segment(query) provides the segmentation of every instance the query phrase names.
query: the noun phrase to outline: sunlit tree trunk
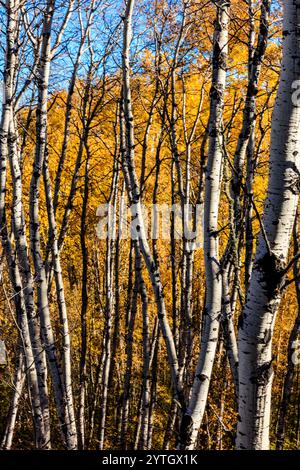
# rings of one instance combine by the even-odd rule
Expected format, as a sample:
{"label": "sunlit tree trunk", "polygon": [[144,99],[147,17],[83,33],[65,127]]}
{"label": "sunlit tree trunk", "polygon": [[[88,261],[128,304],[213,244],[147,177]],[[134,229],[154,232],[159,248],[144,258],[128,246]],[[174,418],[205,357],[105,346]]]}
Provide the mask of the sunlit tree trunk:
{"label": "sunlit tree trunk", "polygon": [[[58,360],[54,337],[51,322],[48,295],[48,286],[45,266],[42,258],[40,224],[40,201],[41,179],[45,161],[45,157],[47,150],[47,112],[48,90],[51,56],[51,35],[52,23],[54,12],[54,0],[48,0],[44,16],[40,60],[38,70],[38,102],[36,114],[36,148],[30,187],[30,234],[31,250],[35,271],[37,278],[37,291],[39,318],[40,317],[42,338],[44,343],[52,378],[57,410],[61,425],[62,437],[67,448],[72,449],[75,447],[74,437],[69,427],[66,407],[68,402],[66,398],[64,379],[61,367]],[[59,286],[58,291],[59,295],[62,293]],[[56,271],[58,275],[60,271]]]}
{"label": "sunlit tree trunk", "polygon": [[222,281],[220,272],[218,222],[223,161],[222,138],[222,122],[224,102],[224,94],[226,82],[228,43],[229,10],[230,4],[227,0],[217,1],[217,16],[215,24],[213,55],[213,71],[212,86],[210,94],[211,102],[209,129],[209,144],[208,161],[206,175],[206,187],[204,221],[204,244],[206,279],[206,301],[204,325],[202,336],[200,353],[188,408],[182,420],[179,441],[179,449],[193,449],[196,444],[198,432],[201,425],[205,410],[218,339],[222,304]]}
{"label": "sunlit tree trunk", "polygon": [[36,313],[34,298],[34,283],[31,270],[27,240],[27,235],[22,197],[23,193],[21,169],[19,164],[20,160],[20,156],[18,150],[18,139],[13,118],[10,123],[9,148],[9,157],[11,172],[13,179],[13,204],[14,208],[12,212],[13,231],[15,239],[17,258],[21,277],[24,288],[24,298],[27,314],[29,324],[29,328],[37,375],[42,412],[45,437],[45,448],[51,448],[50,433],[50,423],[49,402],[47,380],[47,367],[45,353],[41,342],[40,333],[40,325]]}
{"label": "sunlit tree trunk", "polygon": [[58,246],[58,240],[52,195],[51,185],[48,164],[48,154],[46,150],[43,169],[46,199],[48,216],[50,237],[52,250],[53,264],[54,273],[56,288],[57,300],[60,317],[60,321],[62,333],[63,350],[62,355],[62,377],[64,389],[65,417],[65,422],[67,438],[67,444],[69,449],[77,449],[77,437],[74,406],[72,384],[71,355],[71,343],[68,316],[66,304],[65,293],[60,256]]}
{"label": "sunlit tree trunk", "polygon": [[[277,441],[276,446],[277,450],[282,450],[284,447],[284,443],[285,439],[287,418],[292,391],[294,376],[295,378],[295,352],[296,354],[298,349],[295,345],[300,332],[300,279],[299,281],[300,269],[299,262],[295,262],[293,272],[295,280],[295,285],[298,308],[298,313],[289,338],[288,345],[288,352],[287,357],[288,361],[287,370],[284,380],[283,387],[283,392],[280,404],[279,415],[277,429]],[[294,255],[296,256],[300,254],[299,235],[299,213],[297,213],[293,232],[294,250]]]}
{"label": "sunlit tree trunk", "polygon": [[101,410],[99,436],[99,449],[102,450],[104,445],[105,431],[109,386],[109,380],[111,368],[112,340],[112,332],[113,324],[115,292],[114,291],[114,277],[115,255],[115,245],[117,226],[118,189],[119,183],[119,164],[116,157],[114,167],[109,200],[108,219],[108,235],[106,241],[105,279],[105,293],[106,297],[105,314],[105,334],[104,338],[105,357],[102,381],[102,391]]}
{"label": "sunlit tree trunk", "polygon": [[123,169],[132,212],[132,217],[137,223],[135,224],[139,246],[147,269],[150,277],[157,306],[158,312],[158,317],[161,325],[161,329],[166,345],[169,365],[171,369],[172,379],[177,398],[184,407],[184,400],[182,392],[182,386],[179,373],[178,361],[174,341],[168,319],[164,300],[161,280],[160,275],[150,250],[145,229],[142,211],[139,187],[135,167],[135,151],[134,120],[132,108],[131,91],[130,66],[130,45],[132,34],[132,17],[134,0],[128,0],[125,11],[124,19],[123,48],[122,61],[123,77],[122,86],[123,84],[122,94],[123,99],[121,105],[123,109],[126,132],[126,152],[123,152],[124,157],[122,160]]}
{"label": "sunlit tree trunk", "polygon": [[270,171],[268,193],[265,205],[262,229],[258,242],[256,255],[246,303],[239,329],[239,418],[236,444],[238,449],[269,449],[269,439],[273,374],[272,363],[272,341],[275,321],[280,303],[286,265],[299,196],[300,144],[299,126],[300,122],[300,108],[292,97],[295,87],[295,83],[300,77],[300,52],[299,35],[300,5],[293,0],[285,0],[284,5],[284,24],[283,57],[280,84],[272,120],[272,130],[270,150]]}
{"label": "sunlit tree trunk", "polygon": [[[12,150],[12,144],[15,144],[15,137],[11,135],[15,116],[13,115],[14,110],[15,83],[17,58],[16,53],[17,49],[16,45],[18,32],[19,1],[8,0],[6,4],[7,26],[6,37],[5,66],[3,90],[2,115],[0,133],[0,160],[1,164],[0,179],[0,231],[3,249],[6,257],[9,270],[10,278],[14,293],[13,297],[16,311],[16,319],[20,332],[21,341],[20,346],[24,355],[27,380],[30,392],[31,400],[33,422],[35,434],[35,443],[38,448],[43,448],[49,446],[49,440],[46,435],[44,425],[44,419],[38,382],[39,378],[36,368],[34,342],[32,346],[28,321],[21,274],[18,265],[16,254],[13,249],[10,236],[8,232],[5,207],[6,195],[7,160],[9,155],[12,170],[14,167],[11,157],[16,157],[15,149]],[[14,199],[20,203],[20,191],[16,189],[21,176],[13,174]],[[19,203],[14,212],[13,210],[13,228],[15,229],[15,220],[16,211],[22,209]],[[17,249],[21,245],[17,241]],[[11,440],[11,432],[8,439]],[[21,211],[19,213],[22,218]]]}

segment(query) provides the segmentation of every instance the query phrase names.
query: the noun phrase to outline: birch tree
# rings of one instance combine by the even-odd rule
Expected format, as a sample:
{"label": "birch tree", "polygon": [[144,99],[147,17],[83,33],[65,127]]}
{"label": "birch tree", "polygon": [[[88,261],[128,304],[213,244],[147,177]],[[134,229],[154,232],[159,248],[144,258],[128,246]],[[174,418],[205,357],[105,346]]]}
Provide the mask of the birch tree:
{"label": "birch tree", "polygon": [[199,429],[201,425],[205,410],[218,339],[222,304],[222,284],[220,268],[219,249],[218,221],[223,160],[222,141],[222,122],[224,102],[224,95],[226,80],[228,45],[229,10],[230,4],[227,0],[216,2],[217,14],[214,30],[214,42],[212,64],[213,69],[212,86],[210,93],[209,149],[206,176],[206,185],[204,223],[204,240],[206,283],[206,300],[204,326],[201,343],[201,348],[188,408],[182,419],[179,441],[179,449],[191,449],[195,448]]}
{"label": "birch tree", "polygon": [[[16,311],[16,321],[19,326],[21,335],[21,346],[25,359],[26,374],[32,400],[32,413],[35,432],[35,441],[38,448],[50,448],[49,421],[47,387],[45,383],[45,365],[42,357],[38,358],[41,350],[35,340],[36,328],[30,329],[27,316],[32,319],[33,302],[32,297],[32,288],[24,295],[22,282],[31,277],[26,258],[26,243],[24,239],[24,229],[21,198],[22,189],[19,168],[19,162],[15,145],[16,137],[14,130],[14,119],[16,83],[15,84],[17,60],[18,23],[20,10],[19,2],[6,1],[7,26],[6,57],[4,80],[4,89],[1,128],[1,168],[0,191],[1,195],[0,210],[2,244],[9,268],[12,285],[15,292],[14,296]],[[15,208],[13,215],[13,227],[17,243],[17,252],[21,266],[20,272],[7,224],[5,205],[7,166],[8,155],[14,180],[13,191],[13,197]],[[13,411],[10,417],[11,425],[8,424],[5,446],[9,448],[11,444],[13,428],[11,426],[15,417]],[[21,392],[20,385],[17,385],[17,391]],[[16,379],[21,372],[16,372]],[[35,330],[34,337],[30,335]],[[18,401],[18,395],[15,396]]]}
{"label": "birch tree", "polygon": [[[296,355],[298,340],[297,340],[300,330],[300,292],[299,269],[299,261],[294,260],[293,273],[295,285],[298,307],[297,316],[290,335],[288,343],[288,355],[287,353],[288,366],[283,385],[283,391],[280,405],[277,429],[277,439],[276,446],[277,450],[284,450],[284,444],[287,428],[287,415],[292,393],[293,382],[295,375],[296,363],[297,353]],[[293,238],[294,248],[293,252],[295,257],[299,256],[299,215],[297,211],[293,234]],[[287,285],[289,285],[291,281],[287,281]]]}
{"label": "birch tree", "polygon": [[122,102],[126,132],[126,152],[125,157],[122,162],[129,200],[132,208],[132,217],[137,219],[137,229],[139,246],[145,262],[151,281],[157,305],[158,313],[158,317],[160,321],[162,333],[166,344],[169,363],[171,369],[172,379],[178,400],[183,404],[182,387],[177,356],[174,342],[168,320],[163,295],[160,274],[151,254],[146,234],[142,212],[139,187],[135,169],[134,154],[134,120],[132,110],[130,76],[130,46],[132,35],[132,17],[134,4],[134,0],[128,0],[126,6],[124,18],[123,50],[122,57],[122,69],[123,73],[122,90]]}
{"label": "birch tree", "polygon": [[[268,0],[195,2],[188,0],[162,1],[107,0],[29,1],[6,0],[0,3],[0,65],[3,88],[0,130],[0,393],[1,449],[87,449],[233,449],[235,445],[239,449],[266,449],[275,446],[290,449],[300,444],[297,371],[299,324],[299,238],[296,212],[299,194],[299,5],[295,0],[272,3]],[[198,249],[199,206],[204,209],[204,248]],[[96,218],[107,223],[108,238],[104,240],[95,226]],[[281,65],[281,7],[284,2],[283,60]],[[281,81],[273,117],[271,141],[271,119],[281,69]],[[150,204],[152,209],[151,228],[144,209]],[[273,351],[276,355],[276,376],[272,373]],[[101,204],[109,204],[107,220]],[[294,227],[293,249],[289,241]],[[265,169],[270,162],[269,180]],[[271,403],[271,388],[276,399]]]}
{"label": "birch tree", "polygon": [[295,84],[299,83],[299,20],[300,6],[294,0],[286,0],[284,4],[283,45],[283,56],[280,83],[272,121],[272,130],[270,150],[270,164],[268,194],[265,204],[263,221],[246,303],[239,329],[239,416],[236,445],[238,449],[269,449],[269,440],[271,409],[271,398],[273,375],[272,341],[277,312],[280,304],[282,288],[286,271],[289,248],[299,197],[299,122],[300,116],[299,107],[293,96]]}

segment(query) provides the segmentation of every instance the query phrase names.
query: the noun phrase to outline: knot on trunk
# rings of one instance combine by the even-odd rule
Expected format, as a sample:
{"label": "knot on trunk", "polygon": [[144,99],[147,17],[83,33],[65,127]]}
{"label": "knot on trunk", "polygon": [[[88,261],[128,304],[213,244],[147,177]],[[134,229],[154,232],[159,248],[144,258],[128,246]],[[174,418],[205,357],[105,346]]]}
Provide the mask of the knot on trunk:
{"label": "knot on trunk", "polygon": [[273,358],[271,361],[260,366],[256,368],[256,370],[255,375],[251,377],[251,382],[259,386],[266,387],[269,382],[271,377],[272,377],[273,371]]}
{"label": "knot on trunk", "polygon": [[260,270],[262,274],[262,280],[265,284],[267,288],[265,288],[268,299],[271,300],[273,299],[275,294],[283,288],[285,273],[284,269],[286,264],[277,256],[273,253],[266,253],[262,259],[258,260],[257,265]]}

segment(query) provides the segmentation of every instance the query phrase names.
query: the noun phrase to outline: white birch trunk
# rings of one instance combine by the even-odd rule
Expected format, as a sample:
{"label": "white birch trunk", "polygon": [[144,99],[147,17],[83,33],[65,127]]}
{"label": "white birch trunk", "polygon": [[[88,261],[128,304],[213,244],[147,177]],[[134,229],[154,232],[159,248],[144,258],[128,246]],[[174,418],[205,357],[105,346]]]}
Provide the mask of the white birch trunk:
{"label": "white birch trunk", "polygon": [[260,234],[247,300],[239,330],[239,418],[236,444],[238,449],[247,449],[264,450],[269,449],[269,434],[271,410],[271,397],[273,373],[272,368],[272,340],[275,322],[281,298],[281,288],[284,278],[283,271],[286,265],[299,196],[300,146],[300,109],[292,99],[296,80],[300,80],[300,28],[300,3],[295,0],[284,0],[284,32],[283,57],[280,84],[272,120],[272,128],[270,152],[270,172],[268,194],[265,204],[263,221],[264,231]]}
{"label": "white birch trunk", "polygon": [[222,306],[222,278],[220,270],[218,224],[223,159],[222,142],[222,122],[226,81],[228,42],[229,10],[230,4],[227,0],[220,0],[217,4],[217,18],[215,24],[213,62],[213,75],[211,93],[211,104],[209,128],[209,148],[206,178],[206,187],[204,221],[204,244],[206,279],[206,299],[204,328],[202,337],[200,353],[188,408],[182,420],[179,442],[179,449],[194,449],[197,441],[197,437],[205,411],[210,382],[217,346]]}
{"label": "white birch trunk", "polygon": [[69,450],[73,450],[77,448],[77,436],[73,396],[72,383],[71,350],[71,342],[67,309],[65,297],[64,285],[61,266],[56,223],[54,209],[48,163],[48,155],[46,152],[44,163],[43,174],[44,172],[44,182],[47,206],[48,218],[52,250],[53,267],[56,286],[57,301],[59,310],[62,335],[63,348],[62,353],[62,372],[64,385],[65,421],[67,441],[67,446]]}
{"label": "white birch trunk", "polygon": [[5,431],[1,444],[0,449],[3,450],[10,450],[12,445],[17,416],[19,408],[19,404],[26,376],[25,369],[24,355],[21,347],[17,359],[17,365],[13,384],[14,388],[13,396],[11,400]]}
{"label": "white birch trunk", "polygon": [[41,331],[52,377],[56,406],[60,423],[60,428],[65,445],[69,449],[74,449],[73,440],[68,431],[68,419],[66,415],[66,406],[67,402],[63,377],[61,368],[58,361],[54,337],[51,322],[48,295],[48,286],[45,267],[42,256],[41,246],[40,223],[40,193],[41,179],[47,147],[47,112],[48,90],[51,56],[51,32],[55,0],[48,0],[44,16],[44,20],[42,36],[42,43],[38,73],[38,101],[36,117],[36,133],[37,131],[35,155],[30,186],[30,240],[32,256],[37,279],[37,294],[39,315],[41,323]]}
{"label": "white birch trunk", "polygon": [[45,444],[44,448],[51,449],[50,430],[50,421],[49,402],[47,380],[47,367],[45,355],[41,342],[40,335],[40,327],[36,312],[34,301],[34,283],[30,265],[28,246],[27,242],[26,227],[22,198],[23,191],[21,170],[19,165],[20,159],[17,142],[18,138],[16,131],[16,127],[13,117],[10,122],[9,147],[9,155],[10,165],[13,182],[13,207],[12,214],[13,230],[15,241],[17,258],[24,291],[24,299],[28,318],[31,341],[38,381],[40,398],[43,416],[45,437]]}
{"label": "white birch trunk", "polygon": [[123,101],[121,105],[124,113],[124,119],[126,126],[126,147],[125,152],[121,148],[123,155],[122,162],[126,185],[132,210],[132,218],[137,221],[136,227],[137,229],[139,246],[145,262],[151,281],[158,311],[158,317],[160,322],[162,334],[166,344],[169,365],[171,369],[172,380],[177,398],[183,405],[182,383],[180,379],[178,361],[176,351],[171,329],[168,321],[163,294],[163,290],[159,271],[152,256],[147,238],[142,211],[139,187],[135,169],[135,154],[134,119],[132,109],[130,71],[130,46],[132,34],[132,17],[134,0],[128,0],[125,13],[124,20],[123,49]]}
{"label": "white birch trunk", "polygon": [[[6,5],[7,23],[4,79],[2,112],[0,134],[0,231],[3,247],[9,268],[10,278],[15,293],[14,298],[16,310],[16,318],[20,329],[21,341],[21,346],[25,358],[26,372],[31,398],[32,412],[35,435],[35,443],[38,448],[43,448],[50,444],[45,434],[42,406],[40,399],[37,372],[35,367],[34,354],[32,347],[24,298],[22,281],[15,254],[13,250],[7,228],[5,212],[6,178],[7,173],[6,170],[9,153],[9,144],[11,144],[8,140],[10,128],[14,118],[13,113],[14,106],[15,80],[16,75],[15,70],[17,61],[16,52],[16,46],[18,27],[19,1],[7,0]],[[14,178],[14,189],[17,181]],[[17,212],[13,210],[13,216]]]}

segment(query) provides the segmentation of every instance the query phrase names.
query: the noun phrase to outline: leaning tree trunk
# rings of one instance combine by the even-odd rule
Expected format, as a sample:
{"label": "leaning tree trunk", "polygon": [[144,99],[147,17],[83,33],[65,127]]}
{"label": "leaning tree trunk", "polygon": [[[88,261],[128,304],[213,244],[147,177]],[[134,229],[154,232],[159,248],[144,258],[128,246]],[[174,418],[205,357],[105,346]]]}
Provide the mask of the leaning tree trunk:
{"label": "leaning tree trunk", "polygon": [[43,169],[46,200],[49,226],[49,232],[52,249],[53,264],[57,299],[62,335],[62,340],[63,346],[61,355],[62,361],[62,370],[64,390],[65,414],[66,416],[65,421],[66,431],[68,438],[68,449],[73,449],[77,448],[77,437],[74,406],[72,385],[71,360],[71,342],[68,317],[62,270],[58,245],[58,240],[56,222],[55,218],[49,169],[48,162],[48,152],[45,152],[44,167]]}
{"label": "leaning tree trunk", "polygon": [[115,245],[117,225],[116,215],[117,211],[117,203],[119,180],[119,166],[116,160],[111,187],[111,192],[109,200],[108,221],[109,232],[106,241],[105,279],[106,291],[105,320],[104,343],[105,353],[105,357],[102,381],[102,395],[100,419],[99,432],[99,450],[103,450],[105,438],[107,411],[109,395],[109,381],[111,366],[112,340],[113,316],[115,312],[115,308],[114,275],[113,277],[115,261]]}
{"label": "leaning tree trunk", "polygon": [[300,78],[300,4],[293,0],[284,0],[284,22],[283,59],[280,84],[273,116],[270,152],[270,175],[267,199],[265,205],[262,229],[258,242],[256,255],[246,303],[239,329],[239,356],[240,360],[239,377],[239,418],[236,444],[238,449],[269,449],[269,435],[271,408],[271,396],[273,375],[272,366],[272,340],[275,322],[280,303],[282,286],[299,196],[300,146],[300,111],[292,93]]}
{"label": "leaning tree trunk", "polygon": [[4,435],[0,447],[1,450],[10,450],[12,445],[15,428],[17,419],[17,415],[19,410],[19,405],[26,376],[25,369],[25,364],[23,351],[21,347],[19,347],[19,351],[17,355],[17,362],[13,385],[14,390],[10,405]]}
{"label": "leaning tree trunk", "polygon": [[32,346],[37,374],[41,406],[43,415],[45,439],[44,448],[48,449],[51,448],[50,430],[50,420],[49,403],[47,379],[47,367],[45,355],[41,341],[40,334],[40,325],[36,314],[34,300],[34,282],[31,270],[27,240],[27,234],[22,197],[23,191],[21,170],[19,165],[20,159],[20,155],[18,151],[18,138],[16,130],[16,126],[12,117],[10,124],[9,147],[9,157],[11,170],[13,191],[13,201],[12,222],[17,258],[24,291],[24,298],[28,320]]}
{"label": "leaning tree trunk", "polygon": [[218,221],[223,158],[222,143],[222,122],[224,103],[224,94],[226,82],[226,76],[228,45],[229,10],[230,4],[227,0],[220,0],[217,4],[217,16],[215,24],[213,60],[213,73],[212,86],[210,94],[211,102],[209,129],[209,148],[206,178],[206,188],[204,220],[204,243],[206,278],[206,300],[204,328],[200,354],[188,408],[182,420],[179,441],[179,449],[193,449],[196,444],[197,437],[205,411],[210,382],[219,334],[222,298],[222,282],[220,270],[219,253]]}
{"label": "leaning tree trunk", "polygon": [[158,311],[158,316],[162,333],[166,346],[169,365],[171,370],[172,380],[176,396],[182,407],[184,407],[184,400],[178,362],[174,340],[167,316],[160,273],[152,256],[147,238],[143,215],[142,213],[141,198],[135,165],[135,146],[134,119],[132,109],[130,67],[130,45],[132,33],[132,19],[134,0],[128,0],[125,11],[124,24],[122,66],[123,70],[121,113],[121,121],[124,120],[126,127],[125,138],[126,136],[126,147],[121,149],[122,159],[122,166],[131,208],[132,221],[135,219],[136,235],[143,258],[150,277]]}

